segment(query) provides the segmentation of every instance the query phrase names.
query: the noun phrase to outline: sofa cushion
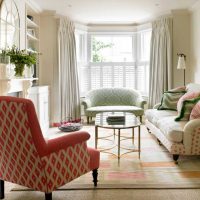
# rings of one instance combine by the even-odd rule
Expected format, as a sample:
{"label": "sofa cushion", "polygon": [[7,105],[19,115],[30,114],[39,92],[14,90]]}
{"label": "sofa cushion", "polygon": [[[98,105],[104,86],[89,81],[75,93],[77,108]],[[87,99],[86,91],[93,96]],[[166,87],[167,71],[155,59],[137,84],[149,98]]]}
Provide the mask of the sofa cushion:
{"label": "sofa cushion", "polygon": [[200,101],[197,102],[197,103],[193,108],[190,115],[190,120],[191,120],[195,119],[200,118]]}
{"label": "sofa cushion", "polygon": [[168,91],[164,92],[161,102],[160,107],[159,105],[158,110],[175,110],[176,112],[177,108],[177,103],[181,96],[182,97],[186,91],[186,87],[184,86],[180,87],[178,87]]}
{"label": "sofa cushion", "polygon": [[200,99],[200,93],[191,92],[187,92],[189,93],[184,94],[179,100],[177,105],[178,115],[175,119],[175,121],[188,121],[190,116],[190,114],[192,110],[195,105]]}
{"label": "sofa cushion", "polygon": [[157,126],[168,139],[173,142],[182,142],[183,140],[183,131],[184,127],[187,122],[188,121],[183,121],[177,122],[174,120],[175,116],[171,116],[163,119],[158,120],[157,125]]}
{"label": "sofa cushion", "polygon": [[177,112],[176,111],[166,110],[165,110],[149,109],[145,111],[145,115],[146,119],[152,123],[156,126],[157,126],[157,124],[158,120],[162,119],[166,117],[172,116],[176,116],[177,114]]}
{"label": "sofa cushion", "polygon": [[137,116],[142,116],[144,114],[144,110],[141,108],[134,106],[99,106],[95,107],[91,107],[87,109],[86,110],[87,114],[91,113],[91,116],[95,116],[97,113],[104,112],[129,112],[133,113]]}

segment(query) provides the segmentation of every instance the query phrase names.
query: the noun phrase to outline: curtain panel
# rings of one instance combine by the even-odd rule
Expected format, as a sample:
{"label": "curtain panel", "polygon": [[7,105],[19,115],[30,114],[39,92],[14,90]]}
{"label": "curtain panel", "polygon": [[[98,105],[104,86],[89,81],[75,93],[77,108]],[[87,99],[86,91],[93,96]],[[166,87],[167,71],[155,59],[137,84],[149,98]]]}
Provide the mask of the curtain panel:
{"label": "curtain panel", "polygon": [[162,97],[163,92],[169,89],[171,89],[172,85],[172,18],[168,17],[169,18],[162,18],[153,22],[152,25],[151,49],[150,58],[150,68],[149,101],[149,108],[152,108],[155,104],[160,102]]}
{"label": "curtain panel", "polygon": [[75,120],[80,119],[80,103],[79,86],[78,75],[76,55],[75,32],[74,23],[67,18],[60,18],[59,22],[58,37],[58,50],[59,72],[58,74],[59,78],[58,77],[59,84],[59,97],[58,95],[59,101],[58,100],[59,104],[58,106],[59,110],[59,120],[66,120],[70,119]]}

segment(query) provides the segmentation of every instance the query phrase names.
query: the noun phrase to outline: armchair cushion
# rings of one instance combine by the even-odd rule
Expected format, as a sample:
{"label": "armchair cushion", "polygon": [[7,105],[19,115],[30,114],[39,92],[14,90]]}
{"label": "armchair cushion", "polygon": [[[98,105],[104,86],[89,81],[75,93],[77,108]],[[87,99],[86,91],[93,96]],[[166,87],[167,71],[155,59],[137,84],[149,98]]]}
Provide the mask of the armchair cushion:
{"label": "armchair cushion", "polygon": [[87,109],[88,114],[90,112],[95,115],[100,112],[135,112],[133,113],[137,116],[143,115],[144,111],[142,108],[139,108],[135,106],[99,106],[95,107],[92,107]]}

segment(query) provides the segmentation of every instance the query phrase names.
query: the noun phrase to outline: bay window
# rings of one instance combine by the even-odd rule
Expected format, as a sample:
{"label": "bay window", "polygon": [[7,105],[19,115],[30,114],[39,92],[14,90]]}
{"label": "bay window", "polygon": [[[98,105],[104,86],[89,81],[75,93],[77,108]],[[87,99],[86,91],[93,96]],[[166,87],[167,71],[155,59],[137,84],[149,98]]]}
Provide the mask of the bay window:
{"label": "bay window", "polygon": [[[149,73],[150,42],[151,34],[151,29],[141,31],[129,34],[125,34],[107,33],[102,34],[96,33],[88,34],[87,41],[87,62],[84,63],[79,61],[78,68],[79,66],[80,80],[80,85],[81,95],[85,96],[84,95],[88,90],[95,89],[105,87],[123,87],[135,89],[141,91],[143,95],[148,95]],[[80,50],[80,46],[76,48]]]}

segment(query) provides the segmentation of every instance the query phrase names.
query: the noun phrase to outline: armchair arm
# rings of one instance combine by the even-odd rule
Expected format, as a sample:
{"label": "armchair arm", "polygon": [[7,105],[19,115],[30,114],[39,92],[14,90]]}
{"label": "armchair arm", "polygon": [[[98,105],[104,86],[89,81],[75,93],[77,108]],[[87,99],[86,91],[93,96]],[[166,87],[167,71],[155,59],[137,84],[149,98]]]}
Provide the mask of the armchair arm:
{"label": "armchair arm", "polygon": [[86,109],[90,107],[91,107],[91,103],[90,99],[87,98],[82,101],[82,105],[84,106],[84,109]]}
{"label": "armchair arm", "polygon": [[140,107],[144,109],[144,105],[147,103],[141,96],[137,98],[136,102],[136,106]]}
{"label": "armchair arm", "polygon": [[[193,119],[195,120],[190,120],[185,126],[183,132],[184,130],[183,139],[183,143],[185,147],[186,151],[186,153],[188,153],[193,154],[192,149],[193,149],[192,146],[192,142],[194,142],[200,139],[200,119]],[[200,149],[200,145],[199,147],[196,146],[193,148]],[[199,142],[198,144],[200,144]],[[195,145],[197,145],[196,143]]]}
{"label": "armchair arm", "polygon": [[89,133],[88,133],[84,131],[79,131],[81,132],[76,132],[65,135],[60,137],[55,137],[57,138],[50,139],[46,141],[46,146],[45,150],[46,150],[42,156],[45,156],[57,151],[68,148],[68,147],[76,145],[76,144],[81,143],[87,141],[90,137]]}

